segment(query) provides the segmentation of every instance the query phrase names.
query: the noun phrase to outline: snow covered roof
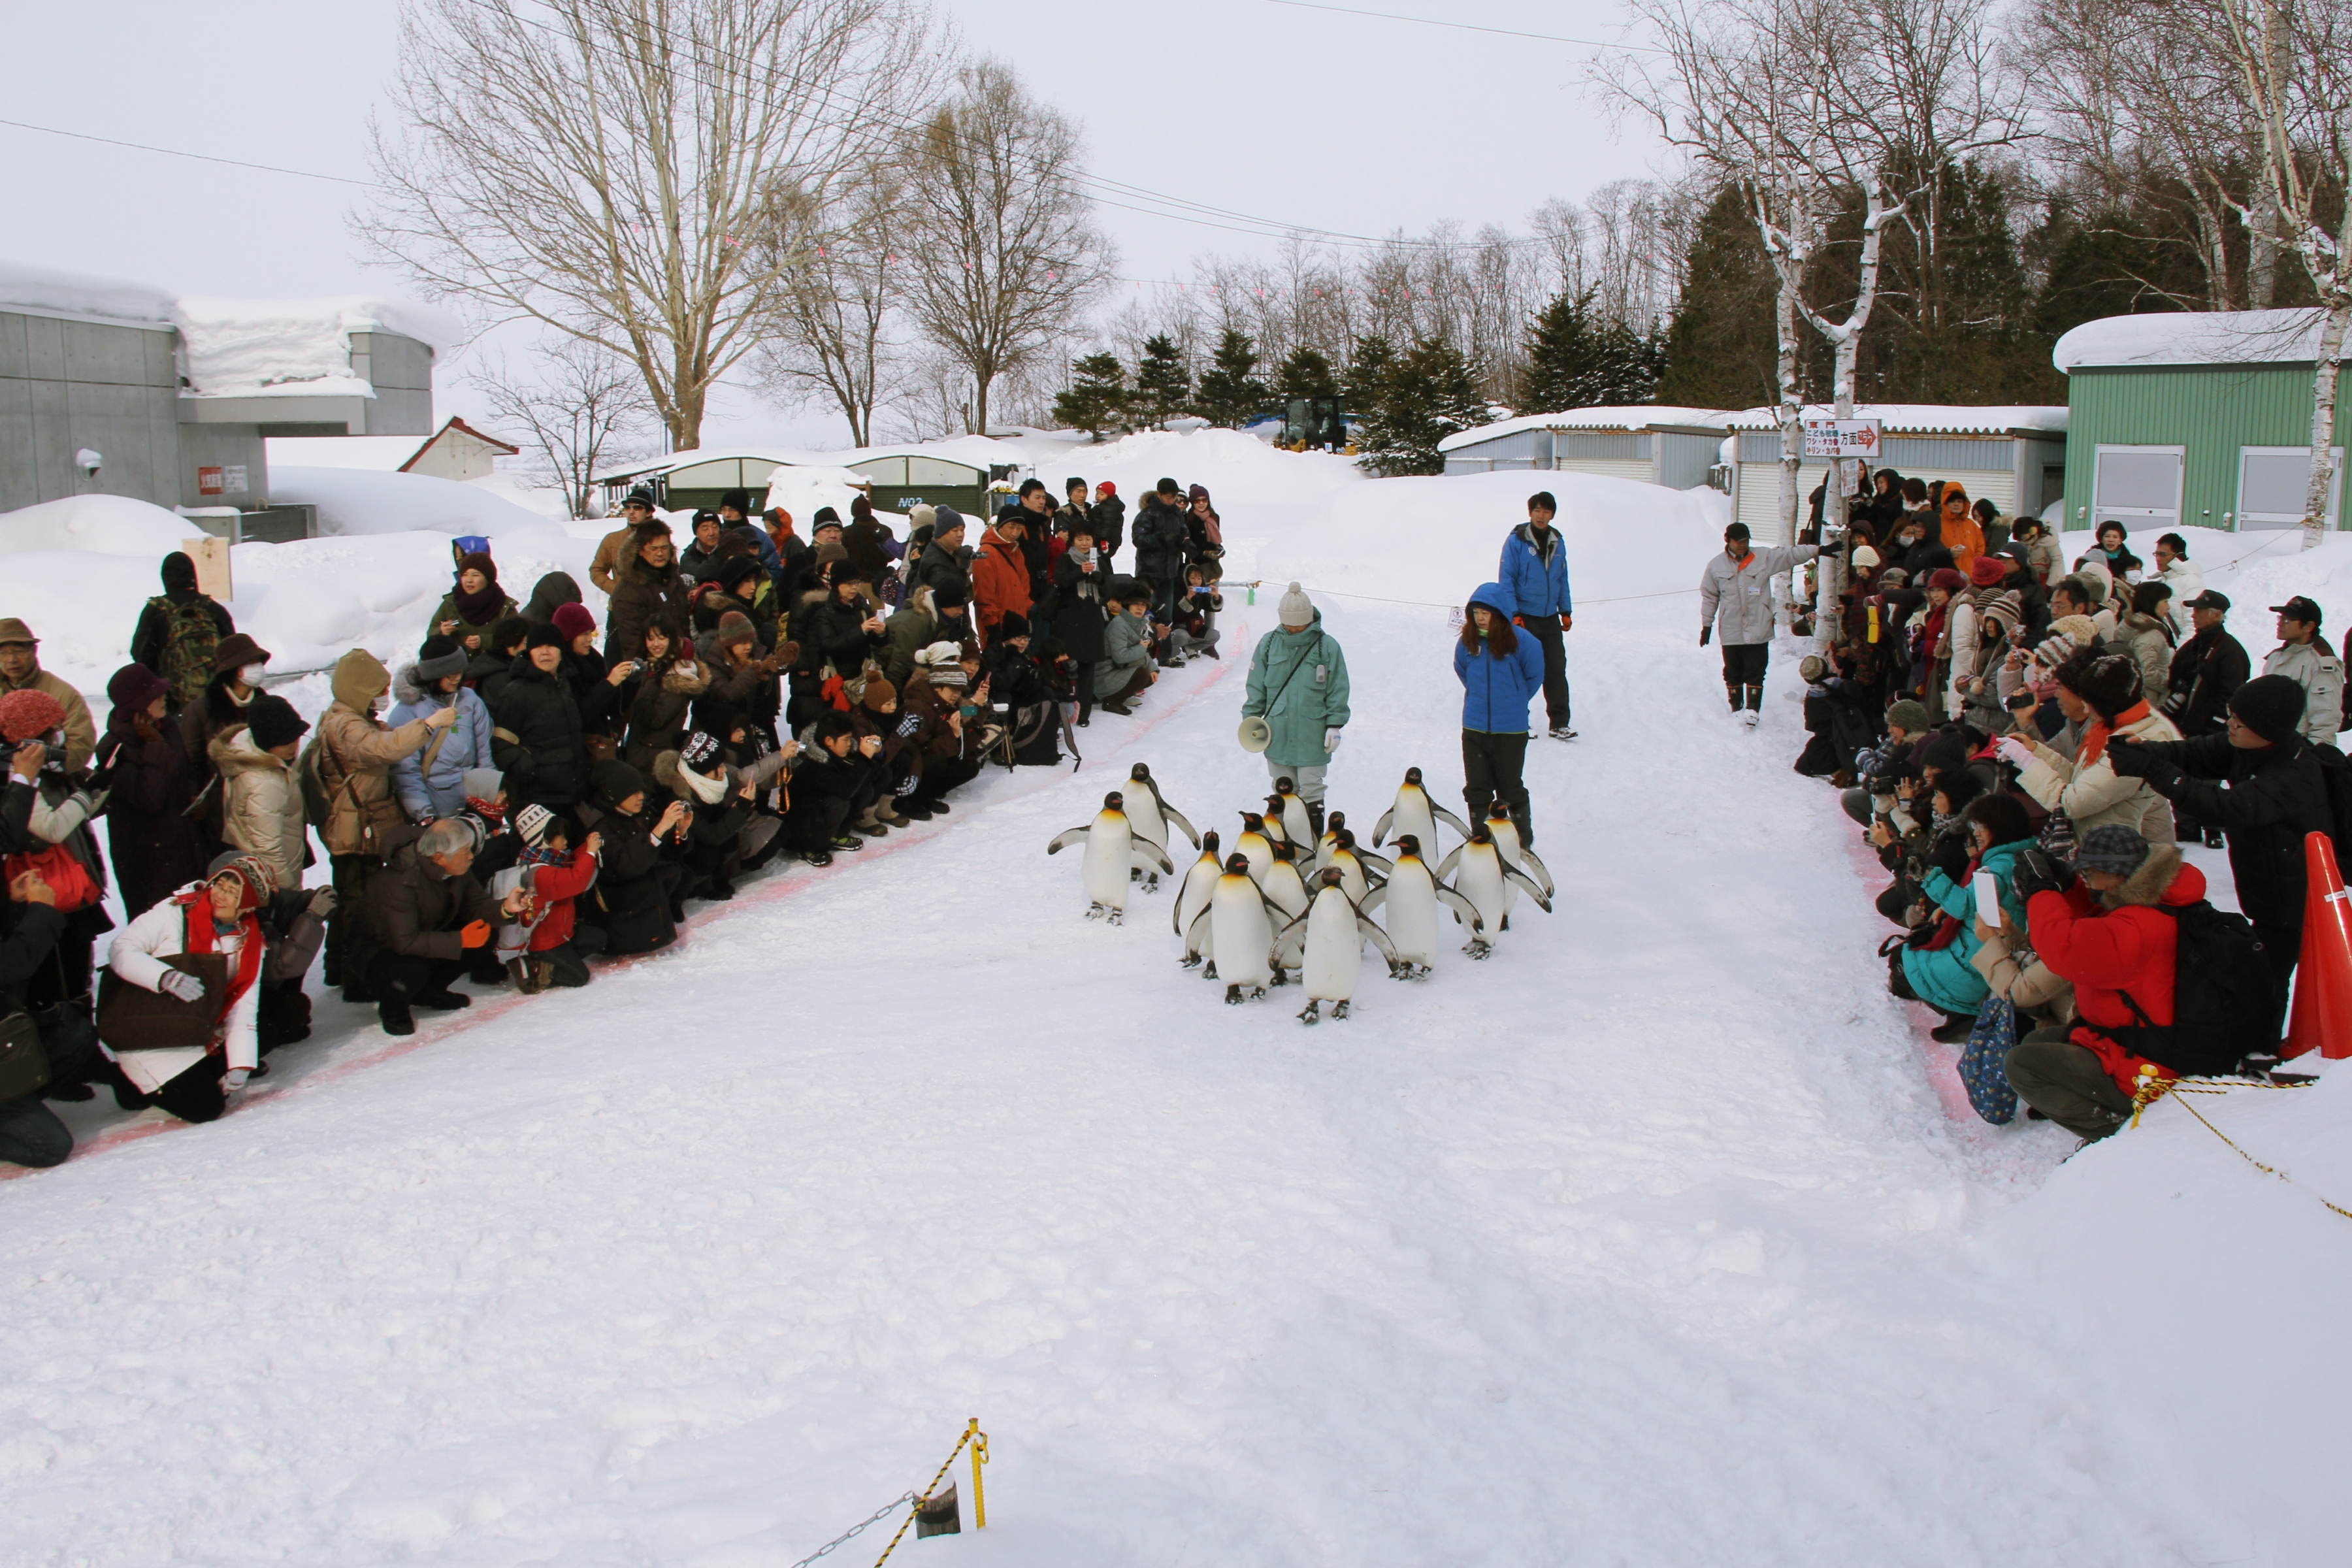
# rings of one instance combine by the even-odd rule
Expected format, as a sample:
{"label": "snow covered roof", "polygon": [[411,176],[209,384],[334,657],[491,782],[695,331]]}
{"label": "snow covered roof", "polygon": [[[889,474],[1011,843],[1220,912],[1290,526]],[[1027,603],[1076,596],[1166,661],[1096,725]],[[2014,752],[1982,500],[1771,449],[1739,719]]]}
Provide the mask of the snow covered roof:
{"label": "snow covered roof", "polygon": [[2053,363],[2063,373],[2077,369],[2231,364],[2315,363],[2325,313],[2316,308],[2217,312],[2159,312],[2108,317],[2084,323],[2061,335],[2053,348]]}
{"label": "snow covered roof", "polygon": [[[2004,435],[2020,432],[2063,435],[2068,427],[2069,409],[2061,405],[1958,405],[1863,404],[1855,405],[1854,417],[1878,419],[1885,434],[1907,436],[1959,435]],[[1778,430],[1780,424],[1780,408],[1766,405],[1723,417],[1722,427],[1733,431]],[[1826,419],[1835,416],[1832,405],[1810,404],[1801,410],[1803,419]]]}
{"label": "snow covered roof", "polygon": [[1542,429],[1571,429],[1641,430],[1661,426],[1720,427],[1727,414],[1716,409],[1664,405],[1609,405],[1517,416],[1458,432],[1439,441],[1439,451],[1450,451],[1525,431]]}
{"label": "snow covered roof", "polygon": [[108,319],[151,327],[166,327],[174,322],[173,296],[144,284],[0,258],[0,309],[13,307],[61,315]]}
{"label": "snow covered roof", "polygon": [[185,296],[173,303],[186,353],[186,373],[199,396],[373,396],[373,386],[352,373],[351,338],[353,333],[383,331],[412,338],[437,350],[463,342],[464,328],[446,312],[418,304],[365,296],[344,296],[305,300],[240,300]]}

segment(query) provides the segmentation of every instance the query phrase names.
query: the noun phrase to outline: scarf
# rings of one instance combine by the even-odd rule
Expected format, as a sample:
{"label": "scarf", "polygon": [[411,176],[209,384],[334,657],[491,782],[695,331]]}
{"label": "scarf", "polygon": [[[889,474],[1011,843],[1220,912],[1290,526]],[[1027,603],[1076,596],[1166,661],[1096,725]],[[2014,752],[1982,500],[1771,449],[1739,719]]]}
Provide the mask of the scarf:
{"label": "scarf", "polygon": [[[216,1052],[226,1021],[232,1008],[257,980],[265,945],[257,916],[248,910],[235,929],[242,939],[236,964],[215,1020],[214,1048]],[[203,884],[174,898],[184,910],[184,952],[191,955],[208,954],[216,952],[220,934],[212,917],[208,884]]]}
{"label": "scarf", "polygon": [[714,805],[723,796],[729,785],[724,774],[717,778],[709,778],[681,764],[677,770],[678,776],[697,800],[706,805]]}
{"label": "scarf", "polygon": [[2143,700],[2120,712],[2112,725],[2104,721],[2095,721],[2085,731],[2077,759],[2077,770],[2090,766],[2102,757],[2111,736],[2115,731],[2147,718],[2150,712],[2147,703]]}
{"label": "scarf", "polygon": [[499,618],[506,599],[494,573],[486,573],[485,587],[478,593],[467,593],[460,586],[452,588],[452,600],[460,618],[469,626],[485,626]]}

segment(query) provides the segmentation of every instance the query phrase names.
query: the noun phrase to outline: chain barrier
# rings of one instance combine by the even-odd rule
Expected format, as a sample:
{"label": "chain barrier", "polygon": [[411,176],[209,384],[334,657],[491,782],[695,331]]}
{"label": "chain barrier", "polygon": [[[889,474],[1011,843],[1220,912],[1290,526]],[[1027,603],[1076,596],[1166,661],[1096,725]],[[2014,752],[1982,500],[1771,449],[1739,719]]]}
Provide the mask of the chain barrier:
{"label": "chain barrier", "polygon": [[957,1443],[923,1489],[905,1492],[818,1549],[793,1563],[789,1568],[808,1568],[897,1510],[907,1508],[908,1513],[876,1563],[876,1568],[882,1568],[921,1513],[922,1507],[935,1496],[950,1468],[969,1445],[971,1450],[975,1528],[985,1528],[984,1499],[982,1489],[982,1467],[988,1462],[987,1435],[980,1429],[977,1417],[971,1417]]}
{"label": "chain barrier", "polygon": [[2144,1111],[2158,1100],[2169,1097],[2250,1164],[2288,1184],[2298,1186],[2335,1214],[2352,1220],[2352,1209],[2336,1204],[2250,1153],[2206,1118],[2186,1096],[2200,1094],[2225,1094],[2238,1089],[2299,1089],[2310,1087],[2309,1083],[2282,1083],[2236,1079],[2185,1079],[2164,1081],[2135,1097],[2134,1126]]}

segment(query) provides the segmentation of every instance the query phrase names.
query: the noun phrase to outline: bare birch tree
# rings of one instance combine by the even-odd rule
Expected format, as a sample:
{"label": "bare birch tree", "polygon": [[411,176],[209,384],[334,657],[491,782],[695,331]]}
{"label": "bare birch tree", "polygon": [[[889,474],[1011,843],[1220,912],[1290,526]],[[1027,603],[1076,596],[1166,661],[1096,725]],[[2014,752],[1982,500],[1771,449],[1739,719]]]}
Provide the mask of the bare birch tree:
{"label": "bare birch tree", "polygon": [[2217,53],[2229,61],[2231,86],[2246,120],[2261,128],[2263,189],[2258,205],[2236,209],[2250,229],[2269,224],[2265,237],[2299,258],[2318,298],[2321,314],[2315,355],[2310,465],[2303,541],[2305,550],[2321,542],[2336,466],[2333,452],[2338,380],[2352,307],[2352,22],[2339,0],[2202,0],[2190,13]]}
{"label": "bare birch tree", "polygon": [[971,428],[986,431],[992,386],[1062,336],[1107,284],[1115,263],[1110,241],[1093,224],[1090,203],[1080,185],[1076,132],[1060,112],[1029,94],[1006,65],[987,59],[961,69],[956,98],[928,121],[914,149],[909,201],[920,234],[909,255],[909,310],[924,335],[967,370],[972,381]]}
{"label": "bare birch tree", "polygon": [[563,490],[573,518],[597,516],[593,479],[604,466],[638,455],[657,421],[641,376],[631,363],[596,344],[566,336],[535,352],[536,374],[516,376],[503,360],[467,377],[469,384],[483,395],[496,421],[527,436],[527,447],[544,468],[551,483]]}
{"label": "bare birch tree", "polygon": [[353,226],[369,251],[403,268],[431,295],[465,300],[494,319],[530,319],[618,354],[635,367],[676,449],[697,447],[709,389],[751,351],[785,289],[788,257],[753,244],[803,205],[825,211],[885,143],[903,134],[907,107],[927,95],[938,47],[917,0],[404,0],[392,123],[375,125],[372,163],[383,194]]}
{"label": "bare birch tree", "polygon": [[777,300],[773,334],[761,343],[752,359],[756,383],[764,393],[787,405],[821,397],[839,407],[848,425],[853,447],[873,444],[875,414],[899,349],[892,330],[903,313],[906,260],[899,248],[911,243],[903,184],[887,168],[877,168],[857,182],[832,213],[811,213],[787,231],[765,240],[785,280]]}

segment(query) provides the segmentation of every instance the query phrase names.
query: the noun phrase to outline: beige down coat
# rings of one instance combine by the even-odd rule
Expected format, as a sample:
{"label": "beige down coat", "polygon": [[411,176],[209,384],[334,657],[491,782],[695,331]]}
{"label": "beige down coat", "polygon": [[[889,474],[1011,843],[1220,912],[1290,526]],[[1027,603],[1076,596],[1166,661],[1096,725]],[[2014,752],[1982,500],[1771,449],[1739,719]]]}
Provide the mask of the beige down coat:
{"label": "beige down coat", "polygon": [[302,792],[297,786],[291,764],[254,744],[248,729],[241,728],[216,736],[207,751],[223,781],[223,837],[231,845],[261,859],[271,869],[279,890],[300,887],[305,850],[306,810]]}
{"label": "beige down coat", "polygon": [[390,689],[390,676],[383,663],[362,650],[353,649],[336,663],[331,687],[335,700],[320,720],[315,748],[320,789],[328,803],[328,817],[320,835],[331,855],[367,853],[383,858],[412,835],[393,790],[388,773],[393,763],[425,747],[433,732],[423,716],[395,730],[387,728],[373,712],[373,703]]}
{"label": "beige down coat", "polygon": [[[2066,811],[2078,837],[2094,826],[2117,822],[2135,829],[2151,844],[2172,845],[2177,839],[2171,803],[2150,788],[2144,780],[2116,774],[2104,749],[2095,762],[2081,765],[2043,743],[2033,742],[2034,761],[2021,773],[2019,784],[2046,809]],[[2115,731],[2124,738],[2145,743],[2178,741],[2181,734],[2169,719],[2151,709]]]}

